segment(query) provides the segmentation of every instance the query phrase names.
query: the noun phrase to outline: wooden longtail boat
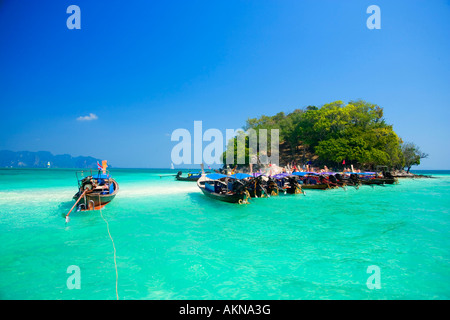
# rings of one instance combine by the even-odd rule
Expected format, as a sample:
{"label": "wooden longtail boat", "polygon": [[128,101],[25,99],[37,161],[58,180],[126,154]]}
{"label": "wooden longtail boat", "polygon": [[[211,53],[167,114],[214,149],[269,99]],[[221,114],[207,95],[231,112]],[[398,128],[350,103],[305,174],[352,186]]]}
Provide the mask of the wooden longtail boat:
{"label": "wooden longtail boat", "polygon": [[393,184],[398,181],[388,173],[383,173],[383,176],[381,177],[374,172],[364,172],[362,173],[348,173],[343,176],[340,174],[336,174],[336,178],[337,178],[339,182],[344,182],[348,185],[356,185],[354,186],[363,185],[376,185]]}
{"label": "wooden longtail boat", "polygon": [[317,173],[309,172],[295,172],[292,174],[298,176],[298,180],[302,182],[301,185],[300,183],[302,189],[307,189],[324,190],[329,189],[333,186],[331,186],[331,182],[327,181],[324,180],[324,177],[320,177]]}
{"label": "wooden longtail boat", "polygon": [[371,179],[360,179],[361,184],[364,185],[384,185],[385,183],[382,179],[378,179],[375,178]]}
{"label": "wooden longtail boat", "polygon": [[[266,177],[267,181],[263,180],[263,175],[258,175],[246,183],[246,188],[249,193],[251,198],[271,197],[271,193],[273,189],[274,188],[270,186],[270,182]],[[275,182],[274,185],[276,186]]]}
{"label": "wooden longtail boat", "polygon": [[179,171],[175,177],[175,180],[180,181],[196,181],[201,177],[201,173],[194,173],[194,174],[189,172],[186,178],[182,176],[182,171]]}
{"label": "wooden longtail boat", "polygon": [[377,177],[377,176],[375,172],[365,172],[363,173],[357,173],[359,182],[364,185],[384,185],[385,183],[384,179],[382,178]]}
{"label": "wooden longtail boat", "polygon": [[383,171],[382,174],[383,174],[383,178],[382,178],[386,185],[387,184],[394,184],[398,182],[398,181],[391,173],[387,171]]}
{"label": "wooden longtail boat", "polygon": [[[185,181],[196,182],[201,177],[202,173],[200,172],[193,173],[189,172],[186,178],[182,176],[182,171],[179,171],[175,177],[175,180],[180,181]],[[206,172],[206,174],[209,174],[211,172]]]}
{"label": "wooden longtail boat", "polygon": [[294,194],[303,193],[302,190],[302,184],[299,183],[299,178],[298,176],[286,173],[279,173],[281,174],[274,175],[273,178],[277,180],[277,185],[281,191],[282,190],[288,194]]}
{"label": "wooden longtail boat", "polygon": [[385,166],[379,165],[381,166],[377,166],[376,169],[377,172],[381,172],[382,176],[382,178],[385,184],[394,184],[398,182],[398,179],[395,178],[389,170],[390,169],[386,166]]}
{"label": "wooden longtail boat", "polygon": [[106,170],[106,160],[104,163],[103,171],[100,169],[97,174],[92,174],[92,169],[89,176],[83,177],[84,172],[81,170],[81,178],[77,177],[80,172],[76,172],[78,184],[78,192],[73,197],[73,199],[77,200],[78,210],[90,210],[100,208],[109,203],[115,198],[119,190],[119,185],[110,175]]}
{"label": "wooden longtail boat", "polygon": [[393,177],[391,178],[381,178],[384,182],[386,184],[394,184],[398,182],[398,180]]}
{"label": "wooden longtail boat", "polygon": [[249,196],[248,191],[246,191],[245,187],[238,179],[234,179],[222,174],[215,173],[207,175],[202,175],[200,179],[197,180],[197,185],[203,193],[208,197],[217,200],[232,203],[240,203],[245,201]]}
{"label": "wooden longtail boat", "polygon": [[330,189],[330,185],[326,184],[303,184],[301,185],[302,189],[310,189],[323,190]]}

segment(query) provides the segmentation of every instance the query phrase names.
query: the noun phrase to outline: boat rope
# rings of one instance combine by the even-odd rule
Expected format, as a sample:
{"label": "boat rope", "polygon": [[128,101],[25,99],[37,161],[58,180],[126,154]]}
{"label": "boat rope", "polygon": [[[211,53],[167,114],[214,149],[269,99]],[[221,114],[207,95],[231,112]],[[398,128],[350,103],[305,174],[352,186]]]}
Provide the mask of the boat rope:
{"label": "boat rope", "polygon": [[107,221],[103,216],[102,212],[100,198],[100,194],[99,197],[99,206],[100,214],[102,218],[105,222],[107,227],[107,231],[112,243],[113,247],[114,257],[114,261],[116,276],[116,282],[115,286],[116,296],[117,300],[119,300],[118,291],[118,274],[116,258],[116,250],[114,242],[110,232],[109,225]]}

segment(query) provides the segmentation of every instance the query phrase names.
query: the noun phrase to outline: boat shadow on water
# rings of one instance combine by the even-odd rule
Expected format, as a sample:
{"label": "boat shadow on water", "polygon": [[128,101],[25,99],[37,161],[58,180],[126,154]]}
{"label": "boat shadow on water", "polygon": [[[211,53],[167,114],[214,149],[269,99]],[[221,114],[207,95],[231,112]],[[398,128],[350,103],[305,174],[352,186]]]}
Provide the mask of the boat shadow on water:
{"label": "boat shadow on water", "polygon": [[187,193],[187,197],[189,197],[190,202],[196,207],[205,207],[213,209],[217,209],[218,207],[222,207],[225,209],[223,210],[229,209],[235,207],[247,207],[244,205],[238,205],[236,206],[237,203],[233,203],[224,201],[218,201],[215,199],[207,197],[206,198],[202,192],[191,192]]}
{"label": "boat shadow on water", "polygon": [[[74,209],[70,215],[71,219],[73,218],[77,219],[78,218],[84,218],[89,217],[89,219],[96,218],[94,219],[100,218],[100,209],[88,210],[84,210]],[[62,218],[65,219],[68,212],[72,207],[74,205],[74,201],[64,201],[58,205],[56,210],[56,214]],[[109,209],[107,211],[106,208],[102,208],[102,214],[106,216],[106,211],[108,216],[115,216],[117,211],[115,208],[116,207],[114,203],[112,203],[106,207]]]}

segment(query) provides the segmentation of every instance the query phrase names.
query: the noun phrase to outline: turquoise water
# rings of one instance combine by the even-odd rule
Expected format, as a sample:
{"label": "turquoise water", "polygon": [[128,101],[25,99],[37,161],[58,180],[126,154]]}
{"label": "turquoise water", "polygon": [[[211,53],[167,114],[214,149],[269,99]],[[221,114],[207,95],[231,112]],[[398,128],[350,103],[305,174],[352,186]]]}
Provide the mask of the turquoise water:
{"label": "turquoise water", "polygon": [[[177,171],[117,169],[110,171],[120,184],[120,192],[114,201],[101,211],[107,221],[116,249],[119,299],[450,299],[450,264],[450,172],[431,172],[439,179],[406,179],[396,185],[381,187],[364,186],[359,189],[318,191],[308,190],[306,195],[283,196],[252,200],[250,205],[238,205],[216,202],[202,195],[195,183],[174,181],[172,177],[160,179],[159,174],[168,174]],[[98,211],[85,213],[73,212],[69,224],[65,224],[64,216],[74,203],[71,199],[76,190],[75,170],[0,169],[0,299],[116,299],[113,245],[108,235],[106,224]],[[367,268],[372,265],[379,266],[381,289],[369,289],[366,284],[368,277]],[[73,264],[80,268],[80,289],[68,289],[66,282],[70,275],[66,269]]]}

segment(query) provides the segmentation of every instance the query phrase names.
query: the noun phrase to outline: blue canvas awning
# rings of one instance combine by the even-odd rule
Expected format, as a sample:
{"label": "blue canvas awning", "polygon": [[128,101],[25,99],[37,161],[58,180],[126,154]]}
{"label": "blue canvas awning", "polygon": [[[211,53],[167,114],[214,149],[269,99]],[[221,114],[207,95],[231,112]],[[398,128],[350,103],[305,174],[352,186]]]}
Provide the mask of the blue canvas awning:
{"label": "blue canvas awning", "polygon": [[280,173],[275,175],[274,175],[271,177],[278,179],[284,178],[290,175],[287,173]]}
{"label": "blue canvas awning", "polygon": [[318,175],[317,173],[313,172],[295,172],[291,174],[299,176],[312,175]]}
{"label": "blue canvas awning", "polygon": [[231,175],[230,178],[237,179],[238,179],[238,180],[247,178],[252,177],[252,175],[244,173],[238,173]]}
{"label": "blue canvas awning", "polygon": [[216,173],[211,173],[213,174],[206,175],[206,178],[213,180],[216,180],[227,177],[227,176],[222,174]]}
{"label": "blue canvas awning", "polygon": [[108,179],[110,178],[109,174],[96,174],[98,175],[93,175],[92,178],[95,179]]}

